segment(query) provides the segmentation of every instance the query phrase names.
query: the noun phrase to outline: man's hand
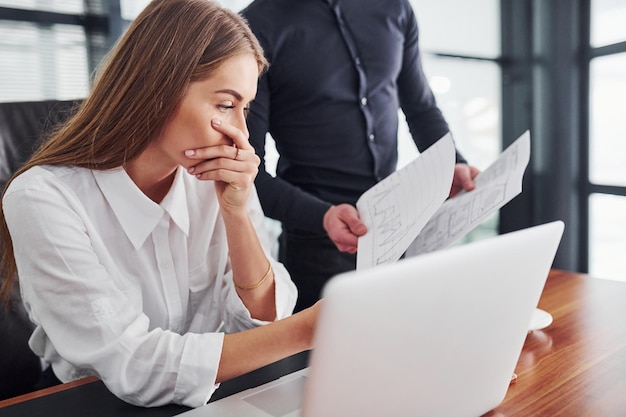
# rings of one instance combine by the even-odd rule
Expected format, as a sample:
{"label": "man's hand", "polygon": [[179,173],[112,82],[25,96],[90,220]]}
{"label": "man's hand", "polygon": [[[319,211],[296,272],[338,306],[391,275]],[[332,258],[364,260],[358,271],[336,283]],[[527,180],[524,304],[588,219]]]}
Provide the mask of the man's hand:
{"label": "man's hand", "polygon": [[354,206],[347,204],[341,204],[336,206],[332,206],[325,214],[323,220],[323,225],[330,238],[335,244],[339,250],[343,252],[354,253],[357,251],[358,237],[363,235],[367,232],[367,228],[360,219],[358,212]]}
{"label": "man's hand", "polygon": [[453,197],[463,190],[466,191],[472,191],[475,187],[474,178],[480,173],[479,169],[464,163],[457,163],[454,169],[454,173],[452,185],[449,196]]}

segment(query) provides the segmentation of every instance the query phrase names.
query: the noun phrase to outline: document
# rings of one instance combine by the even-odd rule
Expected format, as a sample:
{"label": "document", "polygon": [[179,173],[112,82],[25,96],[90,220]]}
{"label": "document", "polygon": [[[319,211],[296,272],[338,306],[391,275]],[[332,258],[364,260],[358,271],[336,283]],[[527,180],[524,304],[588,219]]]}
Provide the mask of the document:
{"label": "document", "polygon": [[459,239],[478,225],[494,212],[503,206],[522,191],[522,182],[524,173],[530,159],[530,133],[527,131],[504,151],[497,160],[475,178],[476,189],[470,192],[463,191],[454,197],[446,201],[429,221],[406,251],[406,256],[413,256],[445,248]]}
{"label": "document", "polygon": [[449,194],[453,177],[455,161],[455,147],[450,134],[448,133],[406,166],[390,175],[364,193],[359,199],[356,204],[360,217],[368,229],[367,233],[358,239],[357,270],[397,261],[429,220],[441,206]]}
{"label": "document", "polygon": [[423,153],[410,164],[381,181],[361,196],[356,205],[362,219],[369,231],[358,240],[357,270],[397,261],[406,251],[406,256],[413,256],[445,248],[463,236],[521,192],[523,176],[530,158],[530,134],[527,130],[499,156],[497,160],[475,178],[476,188],[470,192],[463,191],[453,198],[447,199],[451,187],[455,161],[454,145],[449,133]]}

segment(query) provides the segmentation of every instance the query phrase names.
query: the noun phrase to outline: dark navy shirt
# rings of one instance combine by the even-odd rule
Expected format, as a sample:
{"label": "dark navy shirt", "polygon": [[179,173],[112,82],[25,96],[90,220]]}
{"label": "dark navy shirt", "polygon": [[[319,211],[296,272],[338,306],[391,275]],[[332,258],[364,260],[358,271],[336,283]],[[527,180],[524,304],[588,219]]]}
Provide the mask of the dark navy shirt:
{"label": "dark navy shirt", "polygon": [[265,137],[268,131],[274,139],[280,155],[275,178],[266,172],[263,164],[255,182],[265,214],[295,228],[323,232],[322,219],[330,205],[344,203],[354,204],[361,194],[397,169],[398,108],[402,108],[418,150],[423,151],[448,132],[448,126],[438,107],[424,75],[419,55],[417,22],[408,0],[256,0],[242,12],[263,47],[270,64],[269,70],[260,78],[257,95],[247,119],[251,142],[263,162]]}

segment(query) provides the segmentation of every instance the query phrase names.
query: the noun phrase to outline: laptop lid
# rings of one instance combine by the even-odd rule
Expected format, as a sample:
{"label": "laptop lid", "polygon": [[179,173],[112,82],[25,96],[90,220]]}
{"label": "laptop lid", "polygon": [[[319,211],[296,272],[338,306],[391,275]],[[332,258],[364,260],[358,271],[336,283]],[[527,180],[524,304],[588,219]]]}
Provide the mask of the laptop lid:
{"label": "laptop lid", "polygon": [[559,221],[416,257],[358,272],[351,272],[337,276],[327,284],[309,368],[285,376],[277,380],[222,399],[183,414],[190,417],[234,416],[259,417],[301,416],[308,417],[351,416],[367,417],[394,416],[479,416],[497,406],[504,397],[524,342],[532,318],[560,241],[564,225]]}
{"label": "laptop lid", "polygon": [[541,294],[565,226],[559,221],[405,260],[357,273],[348,273],[334,278],[326,287],[305,392],[302,416],[307,417],[344,416],[479,416],[497,406],[504,398],[527,334],[527,330]]}

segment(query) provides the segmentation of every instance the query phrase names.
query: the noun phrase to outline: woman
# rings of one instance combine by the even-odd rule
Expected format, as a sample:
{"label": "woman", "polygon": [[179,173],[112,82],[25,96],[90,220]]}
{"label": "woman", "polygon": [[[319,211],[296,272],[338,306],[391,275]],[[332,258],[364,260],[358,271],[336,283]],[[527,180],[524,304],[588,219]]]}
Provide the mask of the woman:
{"label": "woman", "polygon": [[[36,328],[30,341],[31,349],[50,363],[55,375],[64,382],[95,373],[113,393],[128,402],[149,407],[174,402],[194,407],[206,403],[218,383],[311,347],[317,307],[289,317],[295,303],[296,290],[283,266],[269,258],[262,213],[253,184],[259,161],[248,141],[245,118],[250,101],[255,97],[258,75],[267,66],[260,46],[241,18],[208,0],[155,0],[137,17],[110,56],[87,99],[75,115],[16,173],[3,196],[1,240],[3,244],[2,272],[9,278],[18,273],[24,304]],[[13,280],[6,279],[1,293],[9,294]],[[223,325],[229,334],[219,333]]]}

